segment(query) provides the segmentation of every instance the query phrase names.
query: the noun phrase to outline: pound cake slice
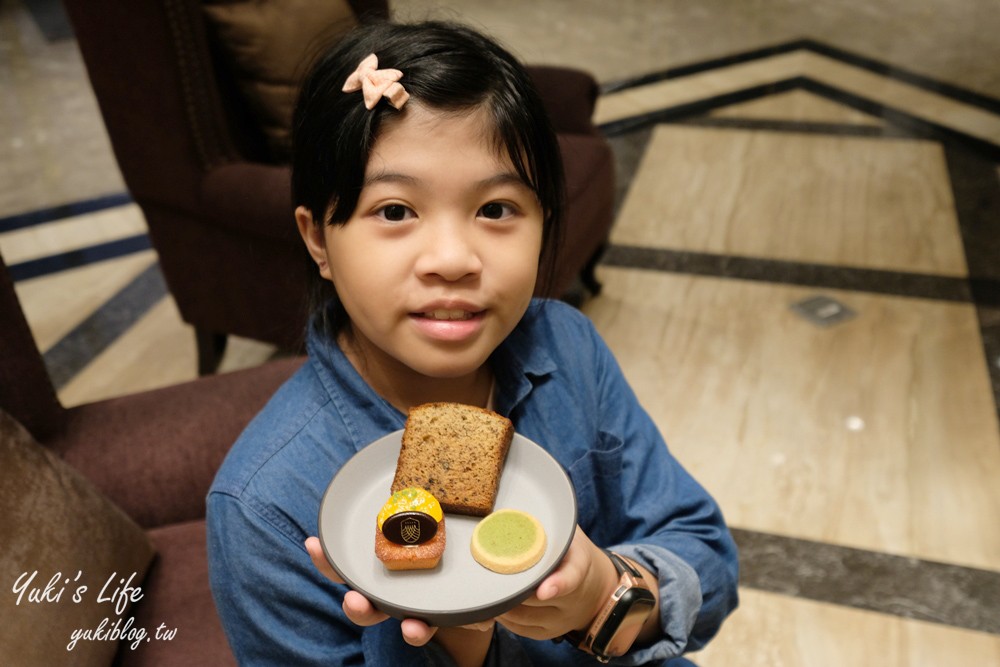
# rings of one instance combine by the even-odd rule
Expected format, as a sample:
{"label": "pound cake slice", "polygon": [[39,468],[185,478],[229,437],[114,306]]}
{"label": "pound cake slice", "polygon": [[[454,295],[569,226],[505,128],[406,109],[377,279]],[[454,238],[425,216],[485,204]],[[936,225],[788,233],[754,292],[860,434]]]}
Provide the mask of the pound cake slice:
{"label": "pound cake slice", "polygon": [[422,487],[434,495],[446,512],[484,517],[493,511],[500,478],[514,432],[513,426],[509,419],[489,410],[456,403],[429,403],[412,408],[409,412],[404,432],[391,493],[407,487]]}

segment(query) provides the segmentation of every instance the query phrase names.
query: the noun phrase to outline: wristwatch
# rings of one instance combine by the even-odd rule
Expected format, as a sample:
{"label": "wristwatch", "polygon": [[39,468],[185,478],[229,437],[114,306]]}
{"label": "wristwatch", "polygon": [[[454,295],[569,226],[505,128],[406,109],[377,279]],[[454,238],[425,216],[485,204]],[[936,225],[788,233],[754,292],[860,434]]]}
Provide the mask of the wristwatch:
{"label": "wristwatch", "polygon": [[563,637],[585,652],[593,654],[599,662],[606,663],[613,657],[624,655],[631,647],[649,616],[655,608],[656,599],[638,568],[629,560],[611,551],[606,551],[619,575],[619,585],[586,632],[574,631]]}

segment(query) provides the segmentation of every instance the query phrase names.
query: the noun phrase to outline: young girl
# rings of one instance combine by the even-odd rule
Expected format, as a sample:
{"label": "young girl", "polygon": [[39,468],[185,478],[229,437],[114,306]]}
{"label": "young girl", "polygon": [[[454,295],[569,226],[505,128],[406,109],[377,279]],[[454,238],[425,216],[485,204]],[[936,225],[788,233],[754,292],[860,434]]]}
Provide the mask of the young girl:
{"label": "young girl", "polygon": [[[714,502],[671,456],[652,421],[640,406],[609,351],[584,315],[559,302],[533,300],[541,261],[559,234],[562,177],[558,144],[527,74],[511,55],[486,38],[461,26],[430,24],[369,26],[350,35],[317,61],[301,92],[294,125],[293,182],[298,227],[325,292],[308,331],[309,361],[277,394],[239,439],[222,467],[208,498],[210,572],[215,600],[233,650],[244,665],[564,665],[593,663],[593,653],[627,651],[623,664],[661,664],[706,644],[736,603],[737,559],[732,539]],[[566,468],[576,488],[579,525],[566,556],[526,602],[494,620],[474,627],[433,629],[418,620],[387,620],[363,596],[338,582],[315,537],[320,500],[334,473],[364,445],[403,427],[408,408],[436,400],[491,407],[512,420],[517,431],[544,447]],[[650,605],[637,604],[619,627],[613,647],[584,638],[632,567],[635,588],[650,588]]]}

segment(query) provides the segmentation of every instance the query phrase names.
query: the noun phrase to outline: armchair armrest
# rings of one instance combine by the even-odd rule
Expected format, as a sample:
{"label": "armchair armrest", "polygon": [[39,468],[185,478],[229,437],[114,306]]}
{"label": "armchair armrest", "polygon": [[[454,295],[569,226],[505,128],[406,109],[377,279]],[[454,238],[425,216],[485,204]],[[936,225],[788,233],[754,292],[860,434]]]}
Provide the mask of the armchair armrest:
{"label": "armchair armrest", "polygon": [[225,165],[211,169],[202,180],[202,201],[205,219],[213,224],[241,235],[248,234],[266,239],[297,244],[301,243],[296,228],[291,198],[291,176],[289,167],[258,163],[240,162]]}
{"label": "armchair armrest", "polygon": [[203,518],[205,514],[205,498],[219,466],[240,433],[278,388],[303,363],[301,357],[270,362],[255,368],[207,377],[181,384],[82,405],[68,410],[67,427],[62,434],[44,443],[85,475],[96,487],[144,528]]}

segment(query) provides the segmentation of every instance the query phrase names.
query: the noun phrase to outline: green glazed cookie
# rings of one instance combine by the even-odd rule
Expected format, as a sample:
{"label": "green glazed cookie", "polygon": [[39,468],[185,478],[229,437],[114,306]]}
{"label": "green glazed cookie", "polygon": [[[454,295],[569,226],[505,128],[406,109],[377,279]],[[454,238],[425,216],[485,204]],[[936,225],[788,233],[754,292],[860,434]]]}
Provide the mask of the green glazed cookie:
{"label": "green glazed cookie", "polygon": [[510,509],[501,509],[485,517],[474,529],[471,546],[472,556],[483,566],[497,573],[510,574],[521,572],[533,566],[540,560],[546,549],[546,536],[543,527],[535,517],[523,511]]}

